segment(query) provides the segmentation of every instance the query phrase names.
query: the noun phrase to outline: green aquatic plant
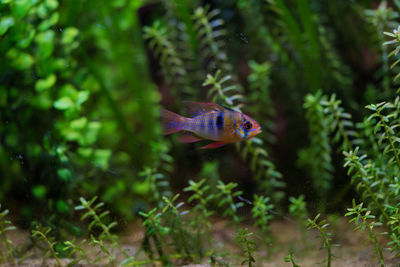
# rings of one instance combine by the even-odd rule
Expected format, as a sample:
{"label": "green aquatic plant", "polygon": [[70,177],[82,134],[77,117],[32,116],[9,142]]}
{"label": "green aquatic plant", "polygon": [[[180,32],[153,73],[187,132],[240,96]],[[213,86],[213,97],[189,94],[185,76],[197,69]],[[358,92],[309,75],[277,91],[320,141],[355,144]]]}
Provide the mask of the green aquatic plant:
{"label": "green aquatic plant", "polygon": [[[92,240],[88,243],[93,247],[99,247],[100,249],[98,256],[93,262],[98,262],[107,257],[109,264],[113,264],[116,260],[114,251],[117,249],[121,254],[128,258],[129,257],[126,252],[122,248],[120,244],[116,235],[111,232],[112,228],[117,227],[117,222],[113,221],[109,223],[106,222],[106,217],[111,213],[107,210],[101,212],[101,209],[104,205],[103,201],[95,204],[97,197],[93,197],[89,202],[82,197],[80,199],[80,205],[76,206],[74,210],[82,211],[84,212],[81,218],[82,221],[89,220],[88,230],[92,232],[97,228],[100,232],[97,238],[93,233],[90,236]],[[102,251],[103,255],[99,255]]]}
{"label": "green aquatic plant", "polygon": [[253,208],[251,209],[252,215],[252,216],[255,221],[254,225],[258,227],[260,229],[264,236],[266,244],[270,240],[269,236],[270,232],[269,225],[270,222],[274,217],[271,212],[274,208],[274,205],[269,203],[271,198],[267,197],[260,196],[256,194],[255,193],[253,200]]}
{"label": "green aquatic plant", "polygon": [[[159,260],[165,264],[169,264],[174,259],[179,259],[185,262],[191,262],[197,257],[202,257],[203,253],[198,251],[204,249],[201,247],[195,247],[196,244],[200,244],[202,243],[196,240],[196,236],[191,233],[188,228],[189,222],[182,217],[188,212],[179,210],[184,204],[183,202],[175,203],[179,196],[179,193],[171,198],[163,197],[164,206],[159,210],[156,208],[148,212],[139,212],[143,219],[143,224],[146,230],[144,239],[143,248],[151,261]],[[151,246],[150,240],[153,240],[158,257],[155,256],[154,250]]]}
{"label": "green aquatic plant", "polygon": [[196,32],[201,57],[207,71],[212,73],[216,70],[221,69],[224,74],[231,73],[232,67],[228,61],[228,56],[225,50],[225,39],[226,31],[224,28],[225,21],[219,17],[220,11],[217,9],[210,10],[209,8],[200,6],[194,10],[193,14],[194,28]]}
{"label": "green aquatic plant", "polygon": [[86,239],[84,239],[77,243],[78,242],[74,239],[70,240],[72,241],[64,241],[63,244],[64,246],[63,250],[67,252],[68,258],[72,259],[69,263],[69,266],[73,266],[78,264],[82,261],[86,261],[86,264],[91,264],[92,261],[91,261],[89,257],[89,253],[92,252],[84,248],[84,247],[86,243]]}
{"label": "green aquatic plant", "polygon": [[290,262],[292,265],[292,267],[299,267],[301,266],[297,264],[294,257],[294,253],[293,252],[289,252],[288,255],[285,256],[284,261],[286,262]]}
{"label": "green aquatic plant", "polygon": [[305,226],[304,222],[305,222],[308,216],[308,213],[306,205],[307,205],[306,201],[304,199],[304,195],[300,195],[298,198],[292,197],[294,196],[289,197],[290,204],[289,205],[289,212],[296,220],[299,225],[301,225]]}
{"label": "green aquatic plant", "polygon": [[322,220],[318,221],[320,214],[317,214],[315,218],[311,220],[312,219],[307,219],[308,230],[309,229],[315,229],[319,232],[318,236],[321,238],[322,242],[322,248],[325,248],[327,251],[327,259],[323,261],[326,262],[327,266],[328,267],[332,266],[331,265],[333,255],[334,256],[332,252],[332,243],[331,245],[332,238],[332,234],[327,231],[329,224],[327,224],[325,220]]}
{"label": "green aquatic plant", "polygon": [[[385,35],[395,39],[393,39],[391,40],[383,43],[383,45],[390,45],[395,44],[395,49],[392,50],[387,56],[388,58],[395,57],[396,57],[399,52],[400,48],[400,37],[399,28],[395,29],[394,28],[393,32],[384,32]],[[396,59],[390,66],[390,69],[392,69],[396,67],[400,61],[400,59]],[[395,81],[400,77],[400,73],[397,73],[393,79]],[[397,93],[399,93],[400,92],[398,88]]]}
{"label": "green aquatic plant", "polygon": [[40,225],[36,225],[35,229],[32,230],[32,237],[38,247],[41,240],[42,241],[43,241],[45,247],[40,248],[44,251],[44,255],[42,257],[42,265],[46,265],[46,263],[47,259],[51,256],[55,261],[57,266],[62,266],[58,255],[57,254],[55,247],[57,243],[57,241],[55,241],[55,238],[50,236],[50,232],[53,230],[49,227],[44,227]]}
{"label": "green aquatic plant", "polygon": [[[14,255],[13,243],[12,242],[7,235],[7,232],[12,231],[16,229],[15,226],[12,225],[11,221],[10,221],[5,218],[8,214],[9,212],[10,211],[6,209],[0,212],[0,235],[1,239],[0,244],[0,263],[4,263],[8,262],[12,264],[13,265],[17,264],[16,263]],[[1,203],[0,205],[0,210],[1,208]]]}
{"label": "green aquatic plant", "polygon": [[367,208],[363,208],[363,203],[356,205],[354,198],[353,201],[353,207],[347,209],[348,212],[344,215],[354,217],[349,221],[356,226],[354,230],[359,230],[363,231],[368,230],[370,240],[374,243],[376,253],[379,258],[380,263],[381,267],[385,266],[384,261],[383,252],[376,235],[373,230],[373,228],[378,226],[382,226],[382,223],[373,221],[375,218]]}
{"label": "green aquatic plant", "polygon": [[210,191],[210,186],[206,184],[206,179],[203,179],[198,182],[195,182],[189,179],[189,186],[183,189],[187,192],[192,192],[192,195],[188,199],[188,203],[195,204],[194,208],[192,210],[195,214],[193,218],[189,222],[189,224],[194,231],[196,236],[195,241],[196,242],[195,247],[198,247],[200,257],[203,257],[204,253],[203,248],[205,247],[204,242],[211,243],[211,223],[208,218],[215,213],[213,210],[210,210],[210,203],[214,200],[215,196]]}
{"label": "green aquatic plant", "polygon": [[[398,12],[394,11],[389,5],[386,0],[380,2],[379,6],[375,9],[369,9],[365,10],[365,19],[373,25],[376,32],[377,42],[380,44],[384,43],[384,35],[381,34],[388,26],[393,27],[396,23],[394,19],[398,18]],[[387,49],[385,46],[380,46],[379,50],[380,50],[382,65],[379,74],[382,78],[382,87],[386,96],[389,96],[393,95],[391,91],[390,84],[390,80],[389,69],[395,66],[389,67],[389,59]]]}
{"label": "green aquatic plant", "polygon": [[354,123],[353,123],[351,114],[345,111],[341,105],[342,101],[339,99],[337,99],[335,94],[333,94],[327,99],[322,99],[320,104],[324,107],[324,111],[328,116],[332,116],[333,121],[330,126],[333,134],[332,142],[340,145],[343,150],[347,150],[353,148],[352,140],[355,136],[354,128]]}
{"label": "green aquatic plant", "polygon": [[288,207],[290,215],[294,217],[295,221],[296,221],[297,227],[302,236],[302,240],[304,244],[308,245],[308,232],[306,231],[307,225],[307,218],[309,217],[307,208],[307,204],[305,200],[304,201],[305,196],[304,195],[300,195],[296,198],[292,196],[288,198],[290,203]]}
{"label": "green aquatic plant", "polygon": [[[155,57],[159,58],[161,66],[161,70],[163,71],[163,76],[167,84],[171,84],[178,88],[184,92],[188,93],[194,91],[190,86],[190,81],[188,81],[188,77],[190,77],[187,72],[182,59],[178,53],[178,49],[174,44],[172,40],[169,39],[168,28],[163,26],[163,24],[159,21],[155,21],[151,27],[144,27],[143,30],[144,34],[143,35],[145,39],[149,40],[148,47],[153,50]],[[174,96],[178,96],[179,91],[174,90]]]}
{"label": "green aquatic plant", "polygon": [[218,207],[222,208],[223,210],[223,214],[221,215],[225,216],[230,217],[236,224],[240,222],[243,218],[240,217],[237,212],[239,208],[243,206],[243,202],[235,202],[234,199],[239,196],[242,195],[242,191],[232,191],[237,187],[237,183],[230,182],[226,184],[221,181],[219,181],[217,187],[219,191],[216,197],[218,200]]}
{"label": "green aquatic plant", "polygon": [[254,234],[250,232],[249,233],[247,228],[242,228],[244,229],[239,228],[237,234],[235,237],[242,251],[246,258],[241,263],[241,265],[246,265],[246,263],[249,267],[256,266],[254,265],[256,262],[255,258],[256,248],[256,243],[249,238]]}
{"label": "green aquatic plant", "polygon": [[[282,30],[289,39],[293,47],[298,54],[305,67],[304,70],[305,81],[309,84],[311,92],[316,92],[321,86],[321,82],[324,76],[321,72],[323,68],[319,68],[322,62],[321,49],[318,37],[318,29],[315,16],[311,11],[310,5],[307,0],[296,1],[297,12],[294,16],[286,3],[282,0],[266,0],[267,4],[271,6],[269,7],[276,12],[277,16],[281,23]],[[304,46],[304,42],[308,42],[308,46]]]}
{"label": "green aquatic plant", "polygon": [[317,193],[320,200],[319,210],[326,208],[327,194],[331,186],[334,168],[332,164],[332,152],[330,136],[331,132],[332,118],[326,115],[324,108],[320,102],[327,99],[320,90],[314,95],[308,94],[305,98],[304,106],[306,110],[306,117],[308,121],[309,129],[309,136],[310,144],[308,148],[300,150],[299,155],[298,164],[306,169],[313,182],[314,189]]}
{"label": "green aquatic plant", "polygon": [[251,114],[256,114],[255,118],[259,124],[264,128],[262,138],[268,143],[272,144],[276,142],[276,137],[272,133],[275,127],[275,123],[273,119],[275,112],[270,90],[271,82],[270,76],[271,72],[272,64],[268,61],[261,63],[252,60],[248,62],[251,72],[248,77],[248,84],[249,92],[247,95],[247,106]]}

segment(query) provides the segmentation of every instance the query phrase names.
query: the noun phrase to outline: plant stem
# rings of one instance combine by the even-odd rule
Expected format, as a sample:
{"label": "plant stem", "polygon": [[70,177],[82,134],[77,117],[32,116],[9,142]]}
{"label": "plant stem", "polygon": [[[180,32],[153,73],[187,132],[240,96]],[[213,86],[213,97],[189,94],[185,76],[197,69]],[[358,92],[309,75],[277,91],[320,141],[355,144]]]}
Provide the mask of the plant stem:
{"label": "plant stem", "polygon": [[389,132],[388,128],[389,128],[384,119],[379,109],[377,109],[377,113],[379,116],[381,122],[383,126],[385,131],[386,137],[388,139],[396,160],[398,166],[400,169],[400,161],[396,147],[395,148],[393,140]]}

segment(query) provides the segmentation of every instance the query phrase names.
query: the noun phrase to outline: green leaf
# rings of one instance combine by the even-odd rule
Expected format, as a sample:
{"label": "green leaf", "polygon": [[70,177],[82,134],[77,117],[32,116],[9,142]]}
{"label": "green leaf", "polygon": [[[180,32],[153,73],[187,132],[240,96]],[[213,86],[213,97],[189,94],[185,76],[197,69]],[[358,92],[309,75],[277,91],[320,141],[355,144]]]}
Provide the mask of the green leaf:
{"label": "green leaf", "polygon": [[65,110],[73,107],[75,105],[69,97],[62,97],[54,102],[54,108],[58,109],[59,110]]}
{"label": "green leaf", "polygon": [[37,108],[40,109],[45,110],[50,109],[53,103],[49,93],[48,91],[45,91],[40,94],[37,94],[32,100],[32,105]]}
{"label": "green leaf", "polygon": [[49,10],[53,10],[56,9],[59,5],[58,1],[56,0],[45,0],[45,5]]}
{"label": "green leaf", "polygon": [[44,199],[46,195],[47,191],[47,188],[43,185],[37,185],[35,186],[34,186],[32,190],[32,194],[37,198],[40,199]]}
{"label": "green leaf", "polygon": [[31,67],[34,63],[34,58],[29,54],[22,52],[19,51],[15,49],[10,49],[7,54],[7,57],[11,59],[12,61],[11,63],[13,67],[14,67],[19,70],[25,70],[31,68]]}
{"label": "green leaf", "polygon": [[58,200],[56,204],[56,208],[58,212],[66,214],[69,213],[70,209],[68,204],[63,200]]}
{"label": "green leaf", "polygon": [[142,182],[135,182],[132,186],[132,192],[139,195],[145,195],[149,193],[151,189],[151,183],[150,185],[149,181],[144,181]]}
{"label": "green leaf", "polygon": [[8,29],[14,25],[14,18],[12,17],[5,17],[0,20],[0,36],[4,35],[7,31]]}
{"label": "green leaf", "polygon": [[70,127],[75,130],[80,130],[86,127],[88,121],[86,117],[81,117],[81,118],[74,120],[70,122]]}
{"label": "green leaf", "polygon": [[54,12],[51,17],[48,19],[44,21],[39,24],[38,29],[40,31],[45,31],[47,30],[58,22],[59,18],[59,16],[58,12]]}
{"label": "green leaf", "polygon": [[90,144],[94,143],[97,140],[97,136],[101,126],[100,122],[89,122],[88,127],[86,134],[86,141]]}
{"label": "green leaf", "polygon": [[70,170],[66,168],[61,168],[63,169],[58,169],[57,172],[59,178],[64,181],[68,181],[72,180],[72,174]]}
{"label": "green leaf", "polygon": [[96,149],[94,152],[94,157],[93,161],[95,164],[97,166],[103,169],[104,170],[108,168],[108,162],[111,155],[111,150],[105,149]]}
{"label": "green leaf", "polygon": [[57,79],[55,74],[52,74],[50,75],[44,79],[42,79],[38,80],[35,84],[35,90],[39,92],[46,90],[52,87],[55,83]]}
{"label": "green leaf", "polygon": [[25,38],[19,39],[17,43],[18,47],[23,48],[27,48],[31,43],[34,37],[35,37],[36,32],[37,31],[33,28],[28,31],[28,32],[25,36]]}
{"label": "green leaf", "polygon": [[90,92],[85,90],[86,91],[79,91],[77,96],[76,103],[80,105],[84,103],[89,98]]}
{"label": "green leaf", "polygon": [[27,14],[31,7],[35,5],[38,1],[39,0],[15,0],[13,5],[12,6],[12,13],[17,19],[21,19],[22,18]]}
{"label": "green leaf", "polygon": [[69,27],[65,29],[64,28],[62,38],[61,40],[62,44],[67,45],[73,42],[79,33],[79,30],[77,28],[71,27]]}
{"label": "green leaf", "polygon": [[55,35],[54,31],[50,30],[48,30],[48,31],[40,33],[36,35],[35,40],[38,44],[38,49],[39,55],[42,60],[47,58],[52,54],[54,47],[54,39]]}

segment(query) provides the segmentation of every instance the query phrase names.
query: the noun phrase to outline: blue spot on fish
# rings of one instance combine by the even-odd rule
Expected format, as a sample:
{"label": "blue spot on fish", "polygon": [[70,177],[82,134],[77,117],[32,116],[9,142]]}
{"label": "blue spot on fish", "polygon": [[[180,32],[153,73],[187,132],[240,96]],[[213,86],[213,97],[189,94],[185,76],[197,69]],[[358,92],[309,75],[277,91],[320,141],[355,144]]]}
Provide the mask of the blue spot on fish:
{"label": "blue spot on fish", "polygon": [[214,121],[212,116],[209,121],[208,126],[211,131],[213,131],[214,125]]}

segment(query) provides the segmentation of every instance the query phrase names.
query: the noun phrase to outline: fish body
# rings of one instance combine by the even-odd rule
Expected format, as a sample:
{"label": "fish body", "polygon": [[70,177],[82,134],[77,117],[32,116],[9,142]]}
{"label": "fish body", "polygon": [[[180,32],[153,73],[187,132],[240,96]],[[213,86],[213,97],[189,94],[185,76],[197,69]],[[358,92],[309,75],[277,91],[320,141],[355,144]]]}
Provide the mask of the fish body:
{"label": "fish body", "polygon": [[244,114],[222,106],[212,103],[205,103],[186,101],[184,104],[192,114],[193,118],[184,117],[167,110],[162,111],[163,126],[164,134],[170,134],[183,131],[183,133],[180,138],[180,141],[185,142],[194,142],[202,140],[212,140],[217,142],[202,148],[213,148],[228,143],[237,142],[251,138],[262,132],[261,128],[255,120]]}

